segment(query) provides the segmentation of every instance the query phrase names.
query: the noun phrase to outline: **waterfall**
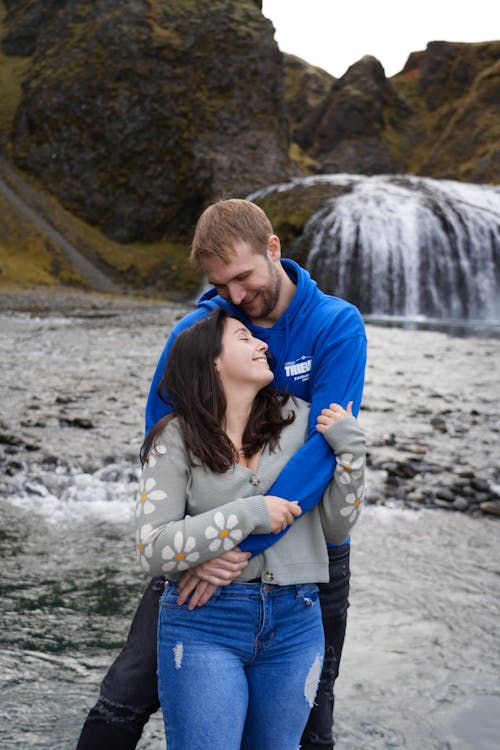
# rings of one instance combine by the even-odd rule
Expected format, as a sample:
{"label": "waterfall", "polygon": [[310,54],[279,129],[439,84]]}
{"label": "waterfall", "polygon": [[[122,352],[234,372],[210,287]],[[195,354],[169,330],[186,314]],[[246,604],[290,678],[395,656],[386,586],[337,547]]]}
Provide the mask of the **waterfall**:
{"label": "waterfall", "polygon": [[308,247],[306,267],[324,291],[351,300],[365,314],[411,318],[421,317],[444,320],[500,321],[500,187],[409,176],[366,176],[337,174],[298,179],[286,184],[270,187],[252,194],[251,198],[263,197],[273,191],[289,190],[298,185],[325,183],[346,188],[341,195],[327,200],[305,225],[303,234],[294,247]]}

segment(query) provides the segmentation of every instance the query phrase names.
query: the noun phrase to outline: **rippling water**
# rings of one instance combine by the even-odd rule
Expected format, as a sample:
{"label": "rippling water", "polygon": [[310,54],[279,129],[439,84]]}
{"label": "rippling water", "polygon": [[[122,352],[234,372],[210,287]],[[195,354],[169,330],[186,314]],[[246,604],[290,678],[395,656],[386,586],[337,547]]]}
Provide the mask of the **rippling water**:
{"label": "rippling water", "polygon": [[[72,750],[87,711],[96,699],[99,682],[123,641],[144,583],[132,547],[132,505],[137,479],[135,457],[142,431],[142,410],[150,374],[166,335],[165,318],[150,314],[134,319],[125,315],[111,320],[3,318],[0,339],[0,355],[8,364],[0,388],[3,405],[1,431],[26,444],[3,443],[0,514],[0,557],[2,561],[0,627],[0,670],[3,680],[0,702],[0,749],[5,750]],[[498,750],[500,735],[500,524],[496,519],[435,511],[417,512],[386,507],[368,507],[353,535],[351,611],[336,700],[336,726],[339,750]],[[388,348],[408,346],[409,365],[419,382],[412,390],[412,399],[429,399],[424,371],[416,366],[417,353],[432,350],[436,369],[441,357],[454,359],[452,390],[460,387],[459,380],[472,349],[483,366],[474,370],[470,399],[482,398],[490,413],[497,407],[493,387],[499,383],[491,367],[498,344],[449,341],[442,333],[380,332],[370,330],[372,361],[367,387],[369,432],[414,429],[410,417],[400,424],[387,411],[384,368]],[[498,458],[485,442],[481,455],[458,434],[448,437],[454,457],[462,440],[485,470]],[[148,725],[140,748],[154,750],[164,747],[161,719],[157,714]],[[447,399],[446,382],[434,369],[428,382]],[[89,419],[93,426],[87,429],[64,426],[74,418]],[[405,408],[401,387],[396,408]]]}
{"label": "rippling water", "polygon": [[338,691],[337,714],[342,748],[353,750],[376,750],[386,748],[477,750],[493,750],[499,746],[500,718],[499,578],[500,574],[498,523],[434,511],[414,512],[379,508],[368,510],[353,543],[353,564],[352,603],[347,644]]}
{"label": "rippling water", "polygon": [[[359,525],[352,546],[352,593],[348,634],[338,686],[336,711],[339,746],[345,750],[411,749],[496,750],[500,736],[499,563],[500,524],[488,519],[475,519],[438,511],[418,512],[370,507]],[[137,571],[131,543],[130,501],[97,502],[82,501],[53,507],[49,517],[32,503],[24,508],[1,505],[2,613],[0,669],[3,676],[0,745],[4,750],[38,749],[65,750],[74,746],[87,709],[92,704],[105,669],[120,646],[144,583]],[[140,747],[158,750],[164,745],[159,714],[149,725]]]}

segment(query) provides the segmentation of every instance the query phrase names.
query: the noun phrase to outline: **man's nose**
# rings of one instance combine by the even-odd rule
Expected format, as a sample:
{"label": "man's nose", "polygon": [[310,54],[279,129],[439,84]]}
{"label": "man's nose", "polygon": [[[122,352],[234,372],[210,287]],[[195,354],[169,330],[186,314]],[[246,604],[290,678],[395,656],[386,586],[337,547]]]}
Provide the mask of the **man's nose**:
{"label": "man's nose", "polygon": [[231,302],[235,305],[240,305],[244,299],[246,295],[246,291],[242,285],[237,283],[233,283],[228,285],[228,291]]}

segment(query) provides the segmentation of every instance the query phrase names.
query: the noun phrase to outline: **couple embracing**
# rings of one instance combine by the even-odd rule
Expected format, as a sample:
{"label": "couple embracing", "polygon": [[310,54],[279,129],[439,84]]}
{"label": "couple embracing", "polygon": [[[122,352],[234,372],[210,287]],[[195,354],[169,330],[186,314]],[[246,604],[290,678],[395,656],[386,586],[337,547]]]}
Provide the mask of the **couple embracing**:
{"label": "couple embracing", "polygon": [[146,439],[142,449],[143,472],[136,514],[138,552],[143,569],[153,576],[134,618],[126,646],[105,677],[98,702],[88,715],[77,749],[134,748],[150,715],[161,704],[169,750],[282,750],[332,748],[333,684],[337,676],[346,627],[349,583],[349,533],[358,516],[364,493],[365,440],[355,417],[360,407],[366,358],[366,335],[358,310],[345,301],[322,293],[307,273],[291,260],[282,259],[280,244],[265,213],[250,201],[235,199],[215,202],[199,218],[192,245],[192,258],[202,266],[212,287],[172,331],[153,377],[146,413]]}

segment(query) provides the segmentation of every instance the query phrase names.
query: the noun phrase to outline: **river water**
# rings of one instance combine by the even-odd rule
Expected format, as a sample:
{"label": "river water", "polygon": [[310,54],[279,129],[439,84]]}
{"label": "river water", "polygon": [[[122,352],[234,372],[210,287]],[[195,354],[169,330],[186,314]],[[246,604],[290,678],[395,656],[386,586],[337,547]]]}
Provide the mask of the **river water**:
{"label": "river water", "polygon": [[[124,638],[145,580],[136,562],[132,542],[132,510],[138,474],[135,457],[141,441],[143,408],[151,373],[172,322],[186,309],[179,305],[93,299],[92,303],[74,300],[51,313],[0,312],[1,400],[0,554],[2,559],[0,649],[0,671],[3,683],[0,700],[0,749],[70,750],[75,745],[85,714],[96,698],[99,682]],[[351,605],[347,637],[336,694],[336,733],[341,750],[496,750],[500,745],[500,523],[496,517],[435,510],[409,510],[390,499],[386,506],[368,505],[353,534]],[[460,459],[490,482],[500,481],[499,394],[500,340],[493,338],[462,338],[435,331],[405,331],[368,325],[370,351],[364,420],[371,445],[378,446],[387,432],[424,444],[437,460],[452,464]],[[448,434],[435,434],[416,408],[430,402],[446,404]],[[139,748],[157,750],[164,746],[159,713],[148,725]],[[473,404],[475,416],[465,430],[456,428]],[[381,473],[372,470],[369,479],[374,491],[380,492]]]}

